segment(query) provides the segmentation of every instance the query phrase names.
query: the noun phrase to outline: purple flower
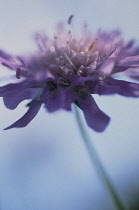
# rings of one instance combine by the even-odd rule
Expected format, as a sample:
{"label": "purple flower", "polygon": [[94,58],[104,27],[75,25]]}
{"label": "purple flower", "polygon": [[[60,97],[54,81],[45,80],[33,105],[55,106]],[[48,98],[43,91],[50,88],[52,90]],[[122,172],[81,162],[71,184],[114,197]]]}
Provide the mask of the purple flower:
{"label": "purple flower", "polygon": [[[37,51],[27,56],[23,56],[19,57],[10,55],[1,50],[0,53],[0,62],[5,66],[16,71],[17,84],[9,84],[0,88],[0,95],[3,99],[6,107],[12,110],[16,108],[20,102],[29,98],[28,110],[23,117],[5,129],[9,129],[15,127],[25,127],[36,115],[43,103],[48,112],[53,112],[60,109],[71,110],[71,104],[74,103],[83,111],[88,126],[96,131],[101,132],[105,129],[108,124],[110,119],[104,112],[100,110],[93,98],[93,94],[105,95],[118,94],[129,97],[139,97],[139,84],[116,79],[112,78],[114,74],[127,71],[129,69],[133,70],[139,67],[139,47],[135,49],[133,40],[127,43],[122,40],[119,31],[115,31],[108,33],[99,30],[96,34],[93,34],[87,30],[86,26],[81,34],[77,35],[73,35],[71,31],[67,31],[62,24],[58,24],[58,30],[55,36],[50,39],[45,35],[37,34],[35,37],[38,47]],[[68,22],[70,25],[73,17],[72,15]]]}

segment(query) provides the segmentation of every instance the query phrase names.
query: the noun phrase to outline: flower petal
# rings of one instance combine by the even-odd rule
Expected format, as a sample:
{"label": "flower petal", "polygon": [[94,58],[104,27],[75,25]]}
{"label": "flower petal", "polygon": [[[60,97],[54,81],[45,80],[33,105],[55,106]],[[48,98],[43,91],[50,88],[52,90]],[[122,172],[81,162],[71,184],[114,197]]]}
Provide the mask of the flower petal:
{"label": "flower petal", "polygon": [[104,76],[106,76],[112,73],[115,63],[114,59],[110,60],[106,60],[104,63],[103,65],[102,63],[102,65],[99,70],[99,71],[103,73]]}
{"label": "flower petal", "polygon": [[7,130],[15,127],[24,127],[28,125],[33,119],[37,114],[41,106],[42,102],[43,101],[39,101],[33,100],[30,104],[30,106],[28,110],[23,116],[24,117],[22,117],[17,121],[8,127],[3,130]]}
{"label": "flower petal", "polygon": [[118,94],[129,97],[139,97],[139,84],[131,82],[121,80],[117,80],[112,78],[108,78],[103,81],[99,83],[98,87],[96,89],[96,93],[100,94],[101,95]]}
{"label": "flower petal", "polygon": [[45,105],[48,111],[49,112],[53,112],[58,110],[61,109],[71,110],[71,103],[76,100],[76,96],[74,92],[70,87],[63,88],[61,87],[57,87],[57,88],[52,91],[51,91],[47,89],[45,89],[44,93],[44,97]]}
{"label": "flower petal", "polygon": [[83,112],[88,125],[90,127],[96,131],[99,132],[105,131],[104,130],[108,124],[110,120],[110,119],[105,113],[100,110],[92,96],[88,96],[84,98],[78,98],[78,103]]}
{"label": "flower petal", "polygon": [[7,67],[11,69],[15,69],[14,70],[18,68],[19,67],[20,67],[15,61],[15,60],[14,56],[11,55],[7,53],[2,50],[0,50],[0,63]]}
{"label": "flower petal", "polygon": [[89,81],[94,82],[98,81],[100,75],[91,75],[84,77],[76,74],[72,76],[72,86],[76,86],[83,85],[87,82]]}
{"label": "flower petal", "polygon": [[13,55],[12,57],[11,55],[7,53],[2,50],[0,50],[0,57],[2,57],[4,59],[8,60],[12,60],[13,59]]}
{"label": "flower petal", "polygon": [[16,108],[20,102],[24,101],[23,100],[32,98],[33,93],[33,89],[32,88],[28,88],[27,85],[26,87],[24,81],[23,83],[11,84],[1,87],[0,88],[0,97],[3,97],[4,103],[6,107],[12,110]]}
{"label": "flower petal", "polygon": [[0,58],[0,63],[5,66],[11,69],[15,70],[20,67],[19,65],[12,61],[7,60],[1,57]]}
{"label": "flower petal", "polygon": [[131,69],[138,68],[139,67],[139,63],[138,65],[136,64],[116,64],[114,68],[112,73],[115,74],[121,72],[125,72],[125,74],[127,70],[128,72],[128,68],[129,69],[133,68]]}
{"label": "flower petal", "polygon": [[139,62],[139,55],[134,56],[126,57],[120,60],[119,62],[123,64],[125,64],[135,62]]}
{"label": "flower petal", "polygon": [[125,73],[125,75],[134,79],[139,80],[139,68],[132,68],[128,69]]}

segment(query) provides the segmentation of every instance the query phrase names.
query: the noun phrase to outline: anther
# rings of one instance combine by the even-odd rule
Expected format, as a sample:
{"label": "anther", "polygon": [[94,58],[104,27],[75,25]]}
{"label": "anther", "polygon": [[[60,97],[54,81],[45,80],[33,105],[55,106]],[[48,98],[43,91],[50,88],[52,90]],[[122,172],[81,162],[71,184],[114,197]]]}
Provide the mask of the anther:
{"label": "anther", "polygon": [[95,44],[95,42],[92,42],[89,47],[88,50],[89,53],[93,48]]}
{"label": "anther", "polygon": [[16,69],[16,78],[19,79],[20,79],[22,70],[20,67]]}
{"label": "anther", "polygon": [[75,15],[71,15],[68,19],[68,24],[70,25],[74,16]]}
{"label": "anther", "polygon": [[52,91],[58,86],[52,81],[48,81],[45,86],[47,88],[51,91]]}
{"label": "anther", "polygon": [[60,78],[58,84],[60,85],[58,86],[65,87],[69,87],[71,83],[69,80],[62,78]]}

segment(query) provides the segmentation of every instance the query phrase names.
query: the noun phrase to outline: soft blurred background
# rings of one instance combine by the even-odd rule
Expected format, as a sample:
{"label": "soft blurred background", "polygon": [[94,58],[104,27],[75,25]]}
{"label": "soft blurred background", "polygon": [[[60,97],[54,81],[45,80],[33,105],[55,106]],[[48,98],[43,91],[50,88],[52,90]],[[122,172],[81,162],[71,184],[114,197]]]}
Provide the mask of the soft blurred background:
{"label": "soft blurred background", "polygon": [[[21,103],[16,110],[12,111],[5,108],[1,99],[0,106],[0,210],[102,210],[111,210],[115,209],[100,180],[95,170],[91,163],[77,127],[73,114],[62,111],[57,112],[49,115],[43,107],[37,116],[26,128],[3,131],[3,129],[15,121],[26,112],[25,106],[26,102]],[[71,14],[75,14],[74,23],[74,29],[79,30],[83,23],[86,21],[90,30],[94,31],[100,27],[109,30],[117,28],[121,29],[123,33],[123,37],[127,40],[134,38],[139,40],[139,0],[58,0],[26,0],[22,1],[14,0],[0,0],[0,47],[11,53],[20,54],[36,49],[32,38],[33,33],[37,31],[45,31],[53,35],[55,28],[55,24],[59,21],[66,21]],[[90,135],[103,164],[124,204],[131,210],[139,210],[139,131],[138,127],[139,123],[139,99],[126,98],[119,96],[100,97],[95,97],[98,104],[111,118],[111,122],[104,133],[99,134],[89,129]],[[11,72],[1,66],[0,82],[3,86],[3,78]]]}

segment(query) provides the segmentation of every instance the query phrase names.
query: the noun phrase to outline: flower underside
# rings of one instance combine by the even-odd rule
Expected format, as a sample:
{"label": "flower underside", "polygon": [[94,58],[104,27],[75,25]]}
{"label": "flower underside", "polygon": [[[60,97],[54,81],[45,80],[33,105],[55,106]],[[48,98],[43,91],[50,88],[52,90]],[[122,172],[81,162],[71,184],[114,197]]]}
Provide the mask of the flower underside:
{"label": "flower underside", "polygon": [[[118,94],[129,97],[139,97],[139,84],[121,80],[117,80],[113,78],[115,74],[128,71],[132,68],[132,72],[138,70],[139,66],[139,47],[134,47],[135,44],[133,40],[127,43],[126,43],[121,39],[119,30],[107,33],[99,30],[95,35],[91,34],[85,25],[81,34],[77,35],[72,34],[71,30],[66,30],[62,24],[58,24],[57,28],[57,32],[52,39],[43,34],[37,34],[35,37],[37,43],[38,49],[36,52],[29,55],[15,56],[10,55],[1,50],[0,53],[0,62],[5,66],[15,71],[16,77],[19,82],[14,84],[9,84],[0,88],[0,95],[3,99],[6,107],[12,110],[16,108],[20,102],[29,98],[28,110],[23,117],[4,130],[16,127],[25,127],[37,114],[42,104],[44,104],[49,113],[60,109],[71,110],[71,104],[74,103],[83,111],[88,126],[99,132],[103,131],[109,123],[110,119],[104,112],[100,110],[93,98],[93,94],[105,95]],[[71,16],[68,21],[70,25],[73,17]]]}

